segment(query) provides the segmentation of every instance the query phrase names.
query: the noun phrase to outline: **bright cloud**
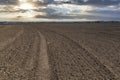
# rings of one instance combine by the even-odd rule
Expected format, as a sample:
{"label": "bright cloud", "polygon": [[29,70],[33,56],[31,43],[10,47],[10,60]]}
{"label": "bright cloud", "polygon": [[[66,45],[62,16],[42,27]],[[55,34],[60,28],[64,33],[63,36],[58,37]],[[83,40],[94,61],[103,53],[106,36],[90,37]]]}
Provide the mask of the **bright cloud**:
{"label": "bright cloud", "polygon": [[82,6],[78,5],[64,4],[56,5],[52,4],[47,6],[48,9],[52,9],[56,11],[52,13],[54,14],[55,13],[60,13],[66,15],[70,15],[68,14],[72,15],[71,14],[77,15],[80,14],[84,14],[88,11],[92,10],[94,8],[92,6],[86,5],[80,5]]}

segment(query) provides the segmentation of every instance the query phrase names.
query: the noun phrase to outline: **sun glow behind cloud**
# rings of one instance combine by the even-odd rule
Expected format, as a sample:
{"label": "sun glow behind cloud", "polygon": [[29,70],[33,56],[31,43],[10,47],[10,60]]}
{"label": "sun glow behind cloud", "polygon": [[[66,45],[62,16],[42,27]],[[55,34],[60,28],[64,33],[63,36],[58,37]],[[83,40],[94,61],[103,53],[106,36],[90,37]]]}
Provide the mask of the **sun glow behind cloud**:
{"label": "sun glow behind cloud", "polygon": [[18,5],[14,7],[14,9],[19,10],[32,10],[37,8],[32,4],[30,3],[24,3],[19,5]]}
{"label": "sun glow behind cloud", "polygon": [[34,3],[27,0],[19,0],[19,4],[14,8],[17,8],[25,10],[31,10],[36,8]]}
{"label": "sun glow behind cloud", "polygon": [[[38,9],[36,8],[35,4],[33,4],[32,2],[30,2],[28,0],[19,0],[19,4],[14,7],[15,10],[23,10],[24,12],[17,13],[20,15],[17,18],[21,18],[22,17],[22,18],[31,18],[34,17],[36,15],[34,9]],[[24,10],[25,10],[25,11]]]}
{"label": "sun glow behind cloud", "polygon": [[32,2],[33,1],[23,0],[19,0],[18,4],[14,5],[0,5],[0,7],[3,9],[0,9],[0,13],[1,11],[0,15],[4,14],[7,16],[0,16],[0,19],[4,20],[2,19],[11,20],[9,19],[14,20],[28,20],[26,21],[30,20],[34,20],[35,16],[38,15],[45,15],[45,12],[44,11],[40,12],[37,11],[40,10],[41,10],[45,8],[44,6],[40,6],[39,4],[39,6]]}

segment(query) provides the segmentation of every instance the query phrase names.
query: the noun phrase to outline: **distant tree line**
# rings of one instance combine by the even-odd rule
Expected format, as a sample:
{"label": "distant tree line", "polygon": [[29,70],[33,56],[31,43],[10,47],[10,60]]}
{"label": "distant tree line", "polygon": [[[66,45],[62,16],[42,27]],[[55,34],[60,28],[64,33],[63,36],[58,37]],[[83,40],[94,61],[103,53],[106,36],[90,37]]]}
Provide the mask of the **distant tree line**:
{"label": "distant tree line", "polygon": [[80,21],[74,22],[75,21],[71,22],[66,22],[68,21],[64,22],[53,22],[55,21],[51,22],[22,22],[18,21],[20,22],[14,21],[15,22],[11,21],[12,22],[8,21],[10,22],[4,21],[2,22],[0,22],[0,24],[6,25],[9,24],[29,24],[27,23],[32,24],[38,24],[51,23],[120,23],[120,21],[90,21],[78,22]]}

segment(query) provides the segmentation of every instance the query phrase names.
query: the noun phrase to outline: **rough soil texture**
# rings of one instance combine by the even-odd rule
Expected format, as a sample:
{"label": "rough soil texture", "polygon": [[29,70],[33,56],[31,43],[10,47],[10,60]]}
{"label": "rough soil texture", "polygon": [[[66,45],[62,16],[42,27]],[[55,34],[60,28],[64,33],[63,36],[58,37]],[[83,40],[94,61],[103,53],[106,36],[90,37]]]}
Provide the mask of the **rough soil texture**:
{"label": "rough soil texture", "polygon": [[120,80],[120,23],[45,23],[41,24],[29,24],[0,25],[0,80]]}

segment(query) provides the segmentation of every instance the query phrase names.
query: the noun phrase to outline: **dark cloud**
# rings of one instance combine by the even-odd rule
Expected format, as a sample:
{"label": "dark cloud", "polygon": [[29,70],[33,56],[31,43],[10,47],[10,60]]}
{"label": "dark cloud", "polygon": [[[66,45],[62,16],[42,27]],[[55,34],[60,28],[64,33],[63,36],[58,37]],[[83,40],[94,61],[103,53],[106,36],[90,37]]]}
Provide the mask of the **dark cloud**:
{"label": "dark cloud", "polygon": [[15,4],[19,1],[16,0],[0,0],[0,4],[3,5],[10,5],[8,4],[13,5]]}
{"label": "dark cloud", "polygon": [[86,2],[83,1],[85,0],[78,0],[78,3],[79,1],[82,5],[82,3],[85,4],[100,5],[110,5],[119,4],[120,2],[120,0],[89,0]]}
{"label": "dark cloud", "polygon": [[[109,21],[120,20],[120,15],[119,17],[120,9],[120,5],[113,5],[111,6],[112,5],[108,6],[110,5],[99,7],[97,6],[91,7],[91,9],[87,11],[87,9],[84,13],[83,11],[85,10],[81,8],[85,8],[83,7],[88,5],[85,5],[82,7],[78,5],[75,5],[71,4],[67,5],[65,4],[66,6],[61,5],[63,4],[57,4],[59,5],[51,4],[53,5],[49,6],[45,9],[46,15],[44,16],[38,15],[34,17],[38,18],[42,18],[55,19],[61,19],[59,20],[66,19],[70,19],[77,20],[75,19],[79,20],[78,19],[95,20],[102,20],[107,21],[105,20]],[[72,6],[74,7],[69,7],[69,5],[71,6]],[[89,8],[88,6],[87,8]]]}
{"label": "dark cloud", "polygon": [[75,4],[86,5],[84,4],[89,5],[113,5],[120,4],[120,0],[45,0],[46,3],[58,3],[56,4],[61,3],[59,4],[64,3],[68,3]]}
{"label": "dark cloud", "polygon": [[86,20],[90,21],[94,20],[105,21],[119,21],[120,19],[120,17],[115,16],[117,17],[111,16],[112,17],[108,16],[104,15],[104,16],[99,14],[85,15],[81,15],[77,16],[79,15],[75,16],[69,16],[65,15],[63,16],[59,15],[55,14],[57,15],[51,15],[49,14],[45,16],[37,15],[34,17],[39,19],[43,18],[50,19],[57,19],[62,21],[64,19],[69,19],[67,20],[72,19],[73,21],[76,20]]}
{"label": "dark cloud", "polygon": [[[120,0],[44,0],[44,4],[49,4],[54,3],[54,4],[58,3],[56,4],[61,3],[59,4],[64,3],[76,4],[80,4],[85,5],[85,4],[89,5],[87,4],[92,5],[113,5],[120,4]],[[0,0],[0,4],[14,4],[18,2],[18,0]],[[38,2],[39,4],[39,1]]]}

